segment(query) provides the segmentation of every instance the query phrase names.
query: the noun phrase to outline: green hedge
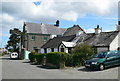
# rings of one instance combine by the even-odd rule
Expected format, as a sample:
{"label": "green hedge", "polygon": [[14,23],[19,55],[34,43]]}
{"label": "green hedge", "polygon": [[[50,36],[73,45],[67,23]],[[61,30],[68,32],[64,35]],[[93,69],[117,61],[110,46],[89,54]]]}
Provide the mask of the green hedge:
{"label": "green hedge", "polygon": [[2,53],[1,52],[0,56],[3,56],[9,53],[6,51]]}
{"label": "green hedge", "polygon": [[53,65],[55,66],[53,67],[60,68],[64,68],[65,66],[65,62],[67,58],[67,53],[61,52],[50,52],[52,53],[48,53],[46,54],[47,62],[48,63],[49,63]]}
{"label": "green hedge", "polygon": [[45,55],[46,57],[46,54],[44,54],[38,53],[40,54],[36,54],[35,57],[37,61],[38,64],[42,64],[42,62]]}
{"label": "green hedge", "polygon": [[29,58],[30,62],[34,62],[35,60],[35,58],[37,54],[38,53],[32,52],[29,54]]}
{"label": "green hedge", "polygon": [[[45,62],[46,65],[55,67],[56,68],[64,68],[66,66],[73,67],[78,66],[82,66],[84,65],[84,61],[90,58],[94,53],[94,51],[92,47],[88,45],[82,44],[78,45],[80,46],[76,46],[74,50],[72,50],[72,54],[70,54],[62,52],[54,52],[43,54],[32,52],[29,54],[29,58],[31,62],[37,62],[39,64],[43,64],[41,63]],[[45,61],[42,60],[45,60],[42,58],[46,58]]]}

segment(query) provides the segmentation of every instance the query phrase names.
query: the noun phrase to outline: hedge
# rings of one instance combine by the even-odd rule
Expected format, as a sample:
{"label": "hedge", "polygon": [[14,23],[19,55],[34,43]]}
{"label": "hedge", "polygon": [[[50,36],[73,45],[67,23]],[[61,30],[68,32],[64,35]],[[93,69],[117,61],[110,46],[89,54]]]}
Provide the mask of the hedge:
{"label": "hedge", "polygon": [[2,52],[4,53],[0,53],[0,56],[3,56],[9,53],[6,51]]}
{"label": "hedge", "polygon": [[36,54],[35,57],[37,61],[38,64],[42,64],[42,62],[45,55],[46,57],[46,54],[44,54],[38,53],[40,54]]}
{"label": "hedge", "polygon": [[30,62],[34,62],[35,61],[35,57],[37,56],[34,56],[38,54],[34,52],[32,52],[29,54],[29,58]]}
{"label": "hedge", "polygon": [[61,52],[50,52],[52,53],[47,53],[46,56],[47,60],[47,64],[52,64],[54,66],[52,67],[59,68],[64,68],[65,66],[65,62],[67,58],[67,53]]}
{"label": "hedge", "polygon": [[31,62],[37,62],[39,64],[43,64],[43,63],[48,66],[52,66],[56,68],[64,68],[66,66],[74,67],[77,66],[82,66],[84,65],[84,61],[90,58],[94,53],[94,51],[92,47],[88,45],[82,44],[78,45],[80,46],[76,46],[74,50],[72,50],[72,54],[70,54],[62,52],[52,52],[44,54],[43,54],[32,52],[29,54],[29,58]]}

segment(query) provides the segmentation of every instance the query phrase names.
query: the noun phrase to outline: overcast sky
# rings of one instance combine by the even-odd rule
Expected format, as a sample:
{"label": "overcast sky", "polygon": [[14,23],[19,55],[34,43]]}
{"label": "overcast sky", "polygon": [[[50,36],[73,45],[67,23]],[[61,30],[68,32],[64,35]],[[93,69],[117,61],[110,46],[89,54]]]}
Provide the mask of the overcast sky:
{"label": "overcast sky", "polygon": [[2,38],[2,46],[4,47],[9,38],[9,30],[15,28],[20,28],[18,29],[22,30],[24,20],[25,21],[30,22],[45,23],[54,24],[56,20],[60,20],[60,27],[65,28],[71,27],[72,25],[77,24],[81,26],[87,32],[94,32],[94,28],[99,24],[102,28],[103,26],[103,31],[111,31],[116,29],[115,26],[116,23],[117,25],[118,17],[118,1],[120,0],[59,0],[20,0],[2,0],[2,1],[0,4],[0,19],[2,19],[0,22],[2,29],[0,29],[0,32],[3,32],[0,35]]}

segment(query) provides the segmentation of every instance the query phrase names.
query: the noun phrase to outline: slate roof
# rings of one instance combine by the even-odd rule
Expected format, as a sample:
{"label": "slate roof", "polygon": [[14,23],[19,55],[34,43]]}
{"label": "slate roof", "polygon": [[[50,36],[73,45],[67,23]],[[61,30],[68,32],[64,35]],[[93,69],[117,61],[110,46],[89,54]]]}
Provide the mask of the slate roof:
{"label": "slate roof", "polygon": [[[86,35],[80,35],[79,39],[76,43],[79,44],[85,42],[83,43],[88,44],[94,46],[109,46],[110,44],[115,38],[119,33],[119,31],[114,31],[110,32],[101,32],[100,34],[90,33],[85,34],[87,33],[83,33]],[[76,35],[72,35],[70,36],[57,37],[53,39],[50,39],[46,44],[41,47],[44,48],[58,48],[58,47],[63,41],[65,42],[69,42],[73,43],[71,42],[75,43],[72,41],[76,38]]]}
{"label": "slate roof", "polygon": [[63,36],[66,36],[75,35],[78,30],[85,31],[78,25],[72,25],[74,26],[69,28],[64,32]]}
{"label": "slate roof", "polygon": [[46,44],[45,44],[40,48],[58,48],[58,46],[63,42],[61,41],[71,42],[75,37],[75,35],[73,35],[69,36],[57,37],[54,38],[49,40]]}
{"label": "slate roof", "polygon": [[26,22],[26,25],[27,33],[34,33],[45,34],[49,34],[62,35],[65,31],[67,29],[57,27],[53,25],[49,24],[41,24],[43,23],[39,24],[41,23],[36,23]]}
{"label": "slate roof", "polygon": [[82,38],[78,40],[77,43],[85,42],[83,43],[88,44],[89,44],[93,46],[109,46],[110,44],[115,38],[119,33],[119,31],[114,31],[110,32],[101,32],[101,33],[97,35],[94,33],[89,33],[85,35],[82,37],[80,37]]}

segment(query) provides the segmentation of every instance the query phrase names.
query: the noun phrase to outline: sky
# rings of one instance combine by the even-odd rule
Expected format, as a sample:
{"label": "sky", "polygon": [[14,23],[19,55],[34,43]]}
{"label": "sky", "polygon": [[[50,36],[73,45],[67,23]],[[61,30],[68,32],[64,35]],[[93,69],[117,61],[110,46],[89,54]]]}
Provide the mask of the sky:
{"label": "sky", "polygon": [[79,25],[82,28],[88,33],[94,33],[94,28],[98,25],[100,25],[101,28],[102,26],[103,32],[107,32],[116,30],[116,26],[118,21],[118,1],[120,0],[19,0],[2,0],[0,3],[0,25],[0,46],[5,47],[9,39],[10,33],[9,35],[9,30],[15,28],[19,28],[22,32],[23,26],[23,22],[29,22],[42,23],[55,24],[56,20],[60,20],[60,27],[63,28],[67,28],[71,27],[75,24]]}

